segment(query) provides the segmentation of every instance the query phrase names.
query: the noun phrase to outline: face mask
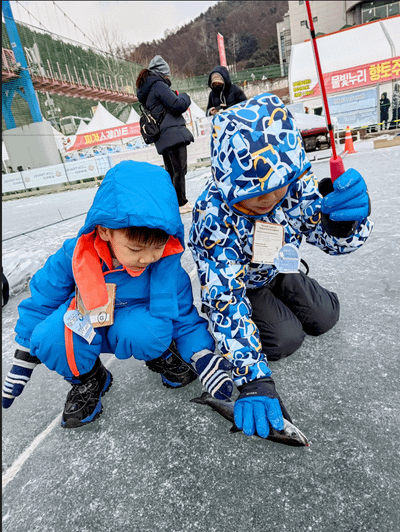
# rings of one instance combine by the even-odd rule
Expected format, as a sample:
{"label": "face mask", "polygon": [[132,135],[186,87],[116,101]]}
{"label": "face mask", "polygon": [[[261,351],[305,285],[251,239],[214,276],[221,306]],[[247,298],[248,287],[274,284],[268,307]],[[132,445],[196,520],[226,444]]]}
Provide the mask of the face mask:
{"label": "face mask", "polygon": [[222,92],[223,88],[222,86],[215,86],[211,89],[215,92],[218,93]]}

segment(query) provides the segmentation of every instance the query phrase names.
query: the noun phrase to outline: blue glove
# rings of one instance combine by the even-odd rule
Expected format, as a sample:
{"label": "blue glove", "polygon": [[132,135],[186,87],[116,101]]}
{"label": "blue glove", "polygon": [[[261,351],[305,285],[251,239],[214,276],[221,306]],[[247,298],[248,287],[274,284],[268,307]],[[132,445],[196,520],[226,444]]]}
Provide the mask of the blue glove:
{"label": "blue glove", "polygon": [[233,390],[233,382],[227,371],[231,370],[233,366],[231,362],[221,356],[217,356],[210,352],[202,351],[191,356],[192,364],[202,384],[213,397],[220,400],[226,400],[231,397]]}
{"label": "blue glove", "polygon": [[328,193],[321,201],[321,211],[325,214],[329,215],[330,219],[336,222],[353,221],[363,221],[370,213],[370,202],[366,184],[362,176],[354,169],[349,169],[333,182],[333,192]]}
{"label": "blue glove", "polygon": [[276,430],[283,430],[284,424],[279,396],[276,391],[274,381],[269,377],[250,382],[240,387],[240,397],[235,401],[234,412],[234,418],[236,426],[249,436],[254,435],[256,432],[260,437],[267,438],[269,434],[269,424]]}
{"label": "blue glove", "polygon": [[3,408],[9,408],[17,397],[21,394],[25,386],[30,379],[33,369],[42,362],[36,357],[31,355],[27,352],[17,349],[14,356],[13,365],[4,382],[2,393],[2,404]]}

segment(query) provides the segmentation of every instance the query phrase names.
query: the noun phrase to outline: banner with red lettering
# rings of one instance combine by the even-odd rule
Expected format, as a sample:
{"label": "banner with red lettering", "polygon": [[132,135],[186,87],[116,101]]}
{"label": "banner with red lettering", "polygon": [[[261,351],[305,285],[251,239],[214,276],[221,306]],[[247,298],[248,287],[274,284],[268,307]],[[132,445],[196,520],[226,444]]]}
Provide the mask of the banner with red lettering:
{"label": "banner with red lettering", "polygon": [[91,147],[98,145],[112,142],[141,135],[140,130],[140,123],[135,123],[133,124],[127,124],[123,126],[116,127],[79,135],[78,134],[73,145],[67,149],[68,152]]}
{"label": "banner with red lettering", "polygon": [[217,40],[219,53],[220,63],[221,66],[227,67],[227,63],[226,58],[224,43],[224,38],[219,32],[217,35]]}
{"label": "banner with red lettering", "polygon": [[[376,84],[377,83],[383,83],[400,78],[400,56],[386,60],[372,63],[334,72],[323,74],[326,89],[327,93],[334,93]],[[302,99],[320,96],[320,88],[317,80],[306,79],[293,82],[293,91],[294,99]]]}

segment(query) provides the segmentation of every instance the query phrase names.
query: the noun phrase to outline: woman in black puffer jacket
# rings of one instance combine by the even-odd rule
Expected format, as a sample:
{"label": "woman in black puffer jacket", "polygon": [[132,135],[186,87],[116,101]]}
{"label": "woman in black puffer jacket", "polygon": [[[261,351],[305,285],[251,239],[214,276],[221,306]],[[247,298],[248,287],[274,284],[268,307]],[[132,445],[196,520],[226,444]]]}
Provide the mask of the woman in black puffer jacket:
{"label": "woman in black puffer jacket", "polygon": [[165,115],[162,119],[160,126],[160,135],[155,144],[158,153],[162,155],[165,167],[169,174],[177,194],[181,214],[192,210],[192,206],[186,198],[185,185],[185,178],[187,170],[187,145],[194,141],[192,134],[186,127],[185,120],[182,115],[189,107],[191,103],[190,97],[186,93],[179,94],[171,89],[170,70],[168,64],[158,55],[151,60],[148,69],[144,69],[139,73],[136,83],[138,100],[158,119]]}

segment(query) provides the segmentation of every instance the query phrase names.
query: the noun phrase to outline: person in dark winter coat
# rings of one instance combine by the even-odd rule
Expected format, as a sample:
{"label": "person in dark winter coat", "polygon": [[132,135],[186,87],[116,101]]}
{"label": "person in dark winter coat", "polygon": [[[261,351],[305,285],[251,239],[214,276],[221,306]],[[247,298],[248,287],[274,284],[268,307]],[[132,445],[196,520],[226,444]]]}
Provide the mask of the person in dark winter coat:
{"label": "person in dark winter coat", "polygon": [[184,228],[179,213],[176,195],[169,176],[163,168],[145,162],[123,161],[108,171],[97,192],[84,224],[76,237],[67,239],[62,246],[33,277],[30,283],[31,296],[20,303],[18,320],[15,328],[17,348],[11,369],[3,385],[3,408],[9,408],[22,392],[36,366],[42,363],[66,379],[72,386],[67,396],[61,423],[64,428],[76,428],[94,421],[102,412],[101,398],[113,383],[111,373],[101,364],[100,353],[114,353],[119,360],[133,358],[144,361],[149,369],[161,374],[162,383],[169,388],[183,387],[198,378],[215,398],[225,399],[233,393],[233,382],[225,370],[231,367],[230,363],[214,353],[214,341],[207,329],[206,320],[199,315],[194,305],[190,280],[180,261],[184,248]]}
{"label": "person in dark winter coat", "polygon": [[223,110],[247,99],[245,94],[240,87],[231,83],[230,75],[226,67],[220,66],[216,66],[210,74],[209,76],[208,85],[211,89],[209,96],[206,114],[208,116],[214,116],[219,110]]}
{"label": "person in dark winter coat", "polygon": [[390,129],[400,128],[400,93],[399,84],[395,83],[394,88],[392,96],[392,120],[390,125]]}
{"label": "person in dark winter coat", "polygon": [[6,305],[9,299],[9,283],[3,271],[3,266],[2,269],[2,307]]}
{"label": "person in dark winter coat", "polygon": [[381,96],[380,103],[380,114],[381,130],[383,129],[387,129],[387,125],[389,117],[389,113],[390,101],[387,97],[387,93],[383,92]]}
{"label": "person in dark winter coat", "polygon": [[165,167],[171,177],[172,182],[176,191],[181,214],[191,211],[193,206],[187,201],[186,194],[185,178],[187,171],[187,145],[194,141],[193,135],[187,128],[183,113],[190,107],[191,101],[189,95],[171,90],[170,71],[169,66],[159,54],[150,61],[148,69],[144,69],[139,73],[136,83],[138,100],[150,111],[157,120],[161,120],[160,127],[160,135],[155,144],[158,153],[162,155]]}

